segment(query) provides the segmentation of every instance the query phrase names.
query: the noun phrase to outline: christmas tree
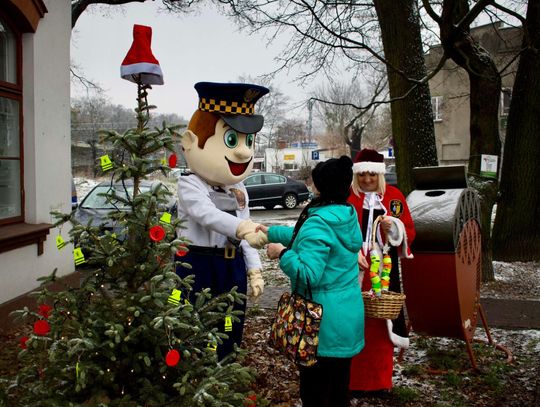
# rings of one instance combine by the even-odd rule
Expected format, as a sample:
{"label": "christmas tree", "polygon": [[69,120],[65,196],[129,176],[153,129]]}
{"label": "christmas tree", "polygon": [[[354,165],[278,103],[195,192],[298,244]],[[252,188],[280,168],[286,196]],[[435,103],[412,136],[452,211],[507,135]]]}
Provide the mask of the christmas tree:
{"label": "christmas tree", "polygon": [[185,252],[187,242],[174,232],[181,228],[181,221],[166,213],[163,206],[170,193],[161,183],[155,183],[149,191],[141,192],[138,185],[156,171],[167,173],[170,168],[160,157],[164,150],[173,153],[174,136],[178,136],[178,126],[147,127],[151,107],[147,101],[149,86],[138,81],[137,86],[137,127],[120,134],[114,131],[102,131],[104,143],[120,152],[110,160],[101,161],[102,167],[115,183],[132,181],[133,187],[122,192],[112,189],[105,194],[105,200],[127,209],[111,213],[110,217],[120,229],[114,234],[100,226],[76,223],[71,214],[57,214],[57,227],[66,222],[72,222],[71,232],[56,242],[75,242],[75,263],[86,262],[79,287],[52,292],[47,285],[56,279],[55,273],[43,278],[41,289],[35,293],[39,307],[35,310],[26,308],[14,314],[33,323],[33,330],[21,342],[22,349],[19,355],[22,368],[0,397],[7,405],[28,406],[238,406],[255,405],[255,397],[250,389],[254,374],[241,364],[242,350],[218,362],[215,347],[225,335],[218,332],[218,326],[226,317],[238,321],[232,305],[246,299],[235,291],[214,297],[208,290],[196,294],[193,303],[187,301],[193,278],[180,279],[175,272],[174,254]]}

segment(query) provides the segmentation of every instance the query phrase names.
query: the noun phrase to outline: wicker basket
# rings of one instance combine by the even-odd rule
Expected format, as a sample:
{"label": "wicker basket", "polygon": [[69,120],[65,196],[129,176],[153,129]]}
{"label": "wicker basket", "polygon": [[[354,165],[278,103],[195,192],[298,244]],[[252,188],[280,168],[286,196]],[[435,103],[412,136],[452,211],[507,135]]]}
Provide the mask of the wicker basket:
{"label": "wicker basket", "polygon": [[405,294],[388,291],[382,293],[380,297],[375,297],[369,292],[361,292],[364,300],[364,311],[366,317],[384,319],[394,319],[398,317],[406,297]]}

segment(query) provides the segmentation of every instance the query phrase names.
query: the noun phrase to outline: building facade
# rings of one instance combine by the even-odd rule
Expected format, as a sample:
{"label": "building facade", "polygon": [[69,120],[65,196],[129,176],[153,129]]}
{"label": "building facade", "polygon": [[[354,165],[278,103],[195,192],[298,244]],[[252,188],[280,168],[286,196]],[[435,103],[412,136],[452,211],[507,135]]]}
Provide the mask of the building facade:
{"label": "building facade", "polygon": [[[49,274],[55,269],[60,276],[74,271],[72,246],[57,250],[55,238],[61,231],[52,228],[53,218],[50,211],[70,212],[71,188],[70,127],[70,59],[71,9],[69,0],[3,0],[0,4],[0,282],[0,305],[2,309],[0,324],[9,310],[9,305],[38,286],[37,278]],[[65,226],[61,232],[66,237],[68,230]]]}
{"label": "building facade", "polygon": [[[431,96],[438,157],[440,165],[462,164],[468,162],[470,147],[470,133],[469,82],[467,72],[448,59],[443,67],[429,82]],[[501,74],[502,80],[502,87],[499,116],[500,132],[503,142],[506,129],[506,123],[518,59],[516,57],[522,42],[522,30],[518,27],[505,27],[500,23],[476,27],[471,29],[471,34],[492,56]],[[433,69],[438,63],[442,54],[442,46],[432,47],[426,57],[426,64],[429,69]]]}

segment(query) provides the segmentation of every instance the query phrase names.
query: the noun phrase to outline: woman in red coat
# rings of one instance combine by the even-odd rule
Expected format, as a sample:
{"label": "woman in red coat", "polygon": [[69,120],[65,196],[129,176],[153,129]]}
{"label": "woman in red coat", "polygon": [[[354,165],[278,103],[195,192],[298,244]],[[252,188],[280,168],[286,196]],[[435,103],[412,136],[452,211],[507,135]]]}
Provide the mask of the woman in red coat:
{"label": "woman in red coat", "polygon": [[[372,288],[369,273],[370,252],[373,248],[371,240],[373,225],[378,216],[382,216],[379,229],[375,231],[379,248],[387,243],[392,261],[392,267],[390,275],[390,291],[400,292],[399,257],[412,257],[409,247],[415,236],[414,225],[404,196],[398,189],[386,184],[384,176],[385,172],[384,157],[375,150],[364,149],[355,156],[353,183],[348,201],[355,206],[364,241],[358,260],[361,267],[362,291],[368,291]],[[383,319],[365,318],[365,347],[361,353],[353,358],[351,368],[350,387],[351,392],[387,390],[392,389],[393,358],[395,346],[404,348],[408,347],[408,334],[402,309],[398,318],[392,321]]]}

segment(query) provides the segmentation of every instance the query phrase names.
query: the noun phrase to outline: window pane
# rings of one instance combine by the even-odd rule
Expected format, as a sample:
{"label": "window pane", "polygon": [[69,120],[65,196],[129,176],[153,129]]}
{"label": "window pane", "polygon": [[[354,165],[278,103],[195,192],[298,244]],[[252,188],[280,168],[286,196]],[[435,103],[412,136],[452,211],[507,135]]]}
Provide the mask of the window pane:
{"label": "window pane", "polygon": [[244,181],[245,186],[246,185],[257,185],[262,183],[262,176],[260,175],[257,175],[249,177]]}
{"label": "window pane", "polygon": [[21,211],[20,174],[20,160],[0,160],[0,219],[10,218],[19,216],[23,213]]}
{"label": "window pane", "polygon": [[10,82],[15,84],[17,80],[16,71],[16,40],[13,33],[2,19],[0,19],[0,81]]}
{"label": "window pane", "polygon": [[278,175],[265,175],[265,183],[268,184],[274,184],[281,183],[283,182],[283,178]]}
{"label": "window pane", "polygon": [[18,101],[0,97],[0,158],[9,157],[20,157],[19,134],[19,108]]}

